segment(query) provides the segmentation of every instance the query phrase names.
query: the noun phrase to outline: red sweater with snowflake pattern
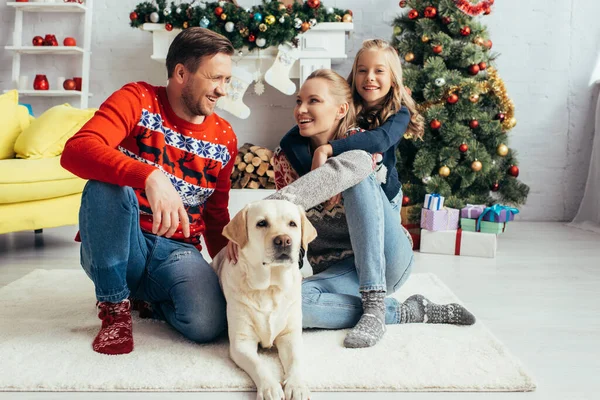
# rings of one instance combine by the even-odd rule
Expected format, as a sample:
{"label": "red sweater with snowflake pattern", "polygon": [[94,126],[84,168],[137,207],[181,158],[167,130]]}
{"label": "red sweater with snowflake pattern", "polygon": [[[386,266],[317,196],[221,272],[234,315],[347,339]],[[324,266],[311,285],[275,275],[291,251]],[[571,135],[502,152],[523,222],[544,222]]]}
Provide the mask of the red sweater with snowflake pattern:
{"label": "red sweater with snowflake pattern", "polygon": [[165,87],[156,87],[143,82],[129,83],[111,95],[100,107],[94,116],[66,144],[61,159],[61,166],[80,177],[134,188],[140,207],[140,225],[143,231],[152,232],[152,212],[144,191],[146,178],[157,169],[161,170],[170,180],[182,199],[190,220],[191,238],[184,238],[180,226],[172,238],[193,244],[200,248],[200,237],[204,235],[209,254],[213,257],[226,245],[227,239],[222,236],[222,230],[230,219],[228,208],[231,173],[237,151],[237,139],[229,123],[213,113],[200,124],[193,124],[178,117],[170,106]]}

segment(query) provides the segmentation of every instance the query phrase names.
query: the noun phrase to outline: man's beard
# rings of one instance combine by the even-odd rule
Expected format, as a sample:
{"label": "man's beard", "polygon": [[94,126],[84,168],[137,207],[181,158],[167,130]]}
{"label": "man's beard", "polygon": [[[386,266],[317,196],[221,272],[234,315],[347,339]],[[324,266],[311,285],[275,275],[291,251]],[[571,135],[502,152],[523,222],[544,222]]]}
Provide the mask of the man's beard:
{"label": "man's beard", "polygon": [[199,116],[207,116],[212,114],[214,110],[214,106],[209,108],[203,106],[202,99],[197,100],[189,86],[185,86],[182,91],[182,99],[184,104],[188,110],[192,115]]}

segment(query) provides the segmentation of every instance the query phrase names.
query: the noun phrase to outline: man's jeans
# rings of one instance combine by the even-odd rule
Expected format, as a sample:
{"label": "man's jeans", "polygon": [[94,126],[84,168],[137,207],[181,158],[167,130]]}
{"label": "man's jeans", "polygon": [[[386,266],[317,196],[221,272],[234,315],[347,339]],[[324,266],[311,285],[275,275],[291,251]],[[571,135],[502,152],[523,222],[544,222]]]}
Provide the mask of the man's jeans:
{"label": "man's jeans", "polygon": [[156,313],[190,340],[201,342],[211,341],[226,329],[226,303],[215,272],[194,246],[151,234],[143,233],[139,224],[139,206],[134,191],[129,187],[123,187],[90,180],[84,188],[79,216],[81,241],[81,261],[82,267],[95,284],[96,296],[99,301],[119,302],[131,295],[136,298],[151,302]]}
{"label": "man's jeans", "polygon": [[[400,210],[402,190],[390,203],[373,173],[357,185],[343,192],[344,204],[354,255],[331,266],[323,272],[305,279],[302,286],[303,312],[303,327],[308,328],[340,329],[354,327],[363,313],[360,291],[386,291],[388,295],[394,292],[408,279],[413,263],[413,253],[410,242],[401,227]],[[399,319],[397,301],[388,297],[385,301],[386,307],[386,324],[398,323]]]}

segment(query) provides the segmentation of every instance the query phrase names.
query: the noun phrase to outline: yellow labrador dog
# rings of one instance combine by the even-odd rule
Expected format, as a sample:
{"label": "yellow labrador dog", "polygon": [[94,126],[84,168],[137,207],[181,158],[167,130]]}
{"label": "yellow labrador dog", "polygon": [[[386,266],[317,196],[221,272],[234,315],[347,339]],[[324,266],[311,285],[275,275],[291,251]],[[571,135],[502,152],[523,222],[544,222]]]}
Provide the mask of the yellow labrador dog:
{"label": "yellow labrador dog", "polygon": [[[228,332],[230,343],[230,355],[234,362],[249,375],[257,387],[257,399],[284,399],[305,400],[309,398],[310,392],[302,377],[302,345],[301,274],[299,268],[299,255],[301,246],[306,250],[307,246],[316,236],[316,230],[308,220],[302,208],[286,200],[263,200],[249,204],[237,214],[223,230],[223,235],[239,246],[238,262],[234,264],[228,260],[226,248],[221,251],[211,263],[219,278],[227,303]],[[259,343],[263,348],[277,347],[285,375],[283,385],[261,361],[257,352]]]}

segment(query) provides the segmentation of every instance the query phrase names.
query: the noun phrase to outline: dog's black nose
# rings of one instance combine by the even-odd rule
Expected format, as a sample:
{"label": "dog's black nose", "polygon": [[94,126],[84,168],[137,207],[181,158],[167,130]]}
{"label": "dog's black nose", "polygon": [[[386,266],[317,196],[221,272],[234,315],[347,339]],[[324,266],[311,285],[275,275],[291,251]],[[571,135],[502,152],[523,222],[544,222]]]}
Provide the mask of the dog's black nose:
{"label": "dog's black nose", "polygon": [[280,236],[276,236],[273,240],[273,242],[276,248],[280,248],[283,249],[287,247],[291,246],[292,242],[291,238],[287,235],[278,235]]}

